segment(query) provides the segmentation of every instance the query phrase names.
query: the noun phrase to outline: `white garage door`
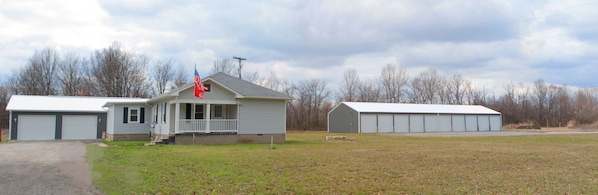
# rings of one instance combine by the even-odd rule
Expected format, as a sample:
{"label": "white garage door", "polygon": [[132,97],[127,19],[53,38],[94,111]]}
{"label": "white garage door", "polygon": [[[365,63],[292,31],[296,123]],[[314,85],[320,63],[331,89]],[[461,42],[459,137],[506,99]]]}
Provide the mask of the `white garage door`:
{"label": "white garage door", "polygon": [[478,122],[477,115],[467,115],[465,116],[466,124],[466,131],[478,131]]}
{"label": "white garage door", "polygon": [[412,114],[414,115],[410,115],[409,120],[410,118],[410,132],[424,132],[424,115],[418,114]]}
{"label": "white garage door", "polygon": [[377,131],[377,118],[376,114],[361,114],[361,133],[376,133]]}
{"label": "white garage door", "polygon": [[437,132],[439,131],[438,126],[438,119],[437,115],[432,115],[428,114],[426,115],[425,116],[425,132]]}
{"label": "white garage door", "polygon": [[392,133],[393,131],[393,115],[391,114],[378,114],[378,132],[381,133]]}
{"label": "white garage door", "polygon": [[395,115],[394,116],[394,120],[395,132],[409,132],[409,115],[407,114],[397,114]]}
{"label": "white garage door", "polygon": [[62,118],[62,140],[74,140],[93,139],[97,139],[97,116],[93,115],[64,115]]}
{"label": "white garage door", "polygon": [[452,115],[452,121],[453,131],[456,132],[461,131],[465,131],[465,116],[463,115]]}
{"label": "white garage door", "polygon": [[495,116],[490,116],[490,121],[491,131],[500,131],[501,129],[501,116],[499,115],[493,115]]}
{"label": "white garage door", "polygon": [[439,115],[438,118],[438,130],[444,132],[448,132],[452,131],[452,126],[451,115]]}
{"label": "white garage door", "polygon": [[17,121],[17,140],[55,140],[55,133],[56,115],[19,115]]}
{"label": "white garage door", "polygon": [[479,115],[478,117],[478,121],[479,131],[489,131],[490,129],[490,125],[489,116],[487,115]]}

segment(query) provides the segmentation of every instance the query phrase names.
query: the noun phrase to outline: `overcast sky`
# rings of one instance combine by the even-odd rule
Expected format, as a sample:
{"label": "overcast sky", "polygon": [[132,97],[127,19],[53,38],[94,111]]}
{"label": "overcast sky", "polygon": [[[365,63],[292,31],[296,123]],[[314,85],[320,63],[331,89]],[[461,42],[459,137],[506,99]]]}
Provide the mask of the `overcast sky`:
{"label": "overcast sky", "polygon": [[436,69],[442,75],[459,74],[479,85],[500,90],[505,83],[530,83],[541,77],[548,83],[561,84],[576,87],[597,87],[598,81],[598,0],[519,1],[427,0],[350,1],[346,0],[324,1],[297,0],[247,1],[227,1],[91,0],[0,0],[0,76],[4,78],[25,64],[35,51],[47,47],[56,48],[63,54],[71,52],[87,57],[95,50],[107,47],[116,40],[127,48],[154,58],[172,58],[187,68],[191,79],[193,64],[197,63],[199,73],[206,77],[214,60],[236,56],[248,58],[243,69],[267,74],[272,71],[292,81],[315,78],[328,79],[331,89],[336,89],[344,70],[350,67],[356,68],[362,78],[375,78],[385,64],[405,65],[411,77],[428,68]]}

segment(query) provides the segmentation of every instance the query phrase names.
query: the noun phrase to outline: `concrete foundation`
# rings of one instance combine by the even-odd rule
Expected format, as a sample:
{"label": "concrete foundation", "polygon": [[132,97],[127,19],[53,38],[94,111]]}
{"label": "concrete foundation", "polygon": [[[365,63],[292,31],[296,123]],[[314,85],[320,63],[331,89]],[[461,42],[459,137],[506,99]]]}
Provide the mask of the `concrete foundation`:
{"label": "concrete foundation", "polygon": [[233,134],[227,135],[201,134],[176,134],[175,137],[175,144],[224,144],[247,143],[270,143],[271,139],[273,138],[274,143],[285,143],[286,138],[285,134],[245,134],[237,135]]}
{"label": "concrete foundation", "polygon": [[111,141],[150,141],[150,136],[149,138],[148,134],[106,134],[106,140]]}

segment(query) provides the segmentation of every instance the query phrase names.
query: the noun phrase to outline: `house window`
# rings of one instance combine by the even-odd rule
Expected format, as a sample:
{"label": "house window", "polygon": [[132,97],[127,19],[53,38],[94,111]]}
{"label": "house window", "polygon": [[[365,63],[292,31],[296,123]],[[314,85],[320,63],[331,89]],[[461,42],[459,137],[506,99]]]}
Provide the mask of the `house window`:
{"label": "house window", "polygon": [[214,117],[217,118],[222,118],[222,114],[223,108],[222,110],[222,105],[215,105],[214,108]]}
{"label": "house window", "polygon": [[195,105],[195,114],[194,112],[195,119],[204,119],[204,105]]}
{"label": "house window", "polygon": [[154,117],[154,123],[157,123],[158,121],[158,115],[159,105],[157,105],[155,106]]}
{"label": "house window", "polygon": [[209,84],[204,84],[205,89],[204,87],[205,91],[204,89],[205,92],[210,92],[211,90],[211,85]]}
{"label": "house window", "polygon": [[129,123],[138,123],[139,121],[139,108],[130,108],[129,111]]}

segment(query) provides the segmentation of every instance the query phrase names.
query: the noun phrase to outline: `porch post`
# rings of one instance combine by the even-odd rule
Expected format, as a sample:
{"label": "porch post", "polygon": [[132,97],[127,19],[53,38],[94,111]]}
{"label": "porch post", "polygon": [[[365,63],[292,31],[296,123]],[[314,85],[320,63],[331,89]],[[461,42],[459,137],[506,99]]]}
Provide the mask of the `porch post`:
{"label": "porch post", "polygon": [[206,114],[206,133],[210,133],[210,126],[211,110],[211,104],[209,103],[207,103]]}
{"label": "porch post", "polygon": [[175,128],[175,133],[178,133],[179,132],[180,111],[180,106],[178,98],[178,96],[175,103],[175,126],[174,124]]}

